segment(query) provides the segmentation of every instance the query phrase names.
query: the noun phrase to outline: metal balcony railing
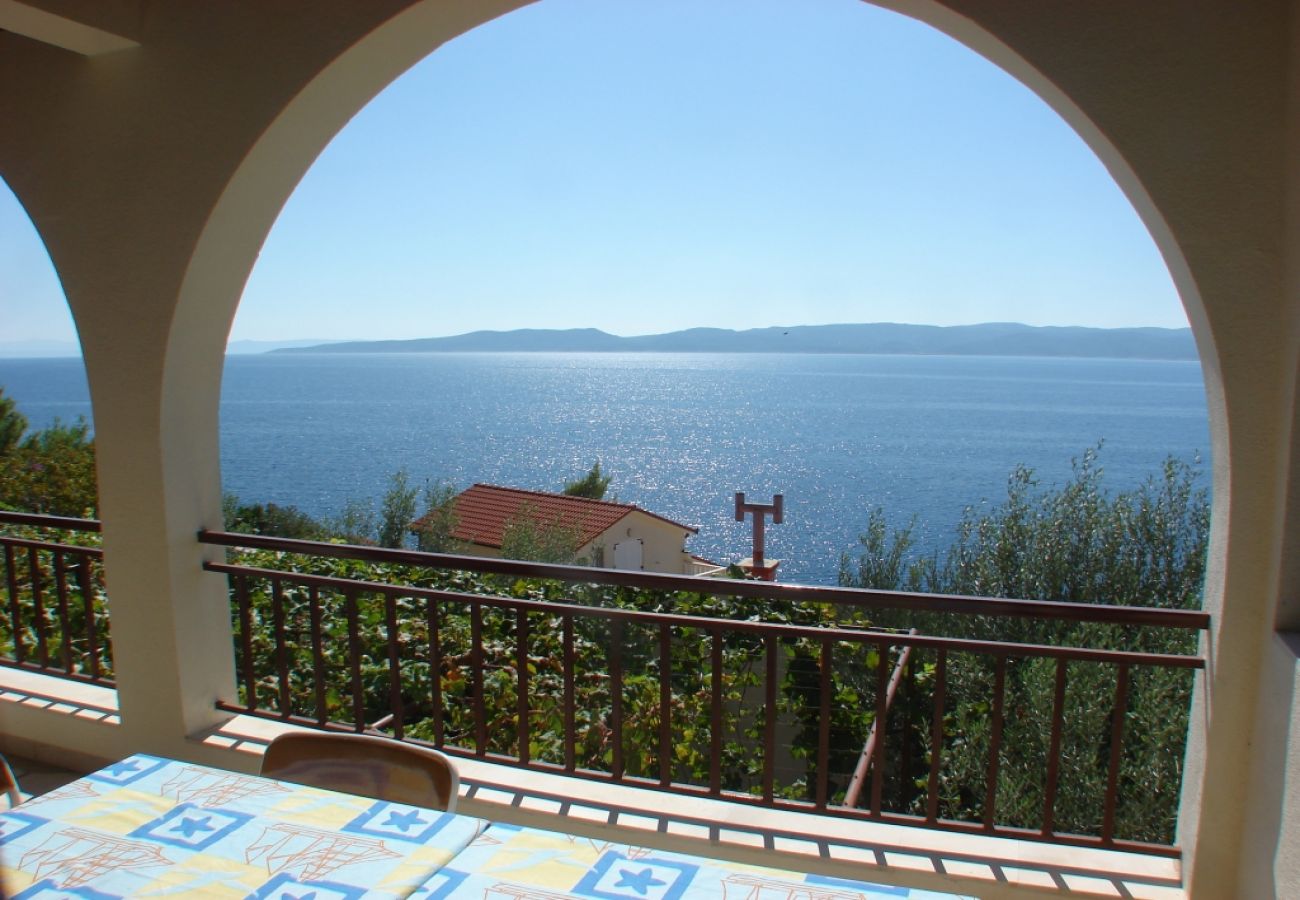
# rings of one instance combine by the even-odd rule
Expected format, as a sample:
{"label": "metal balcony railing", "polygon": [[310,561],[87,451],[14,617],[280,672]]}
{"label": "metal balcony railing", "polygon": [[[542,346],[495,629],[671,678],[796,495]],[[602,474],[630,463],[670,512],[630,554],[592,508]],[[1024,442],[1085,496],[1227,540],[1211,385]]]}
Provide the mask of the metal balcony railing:
{"label": "metal balcony railing", "polygon": [[0,551],[3,555],[4,608],[0,615],[0,664],[111,687],[113,668],[103,581],[102,552],[98,545],[99,521],[0,511]]}
{"label": "metal balcony railing", "polygon": [[229,577],[240,696],[218,704],[226,710],[330,729],[373,731],[434,745],[448,753],[577,777],[847,818],[1171,855],[1193,670],[1205,667],[1195,648],[1209,615],[1196,611],[896,593],[651,574],[444,555],[204,531],[200,541],[233,549],[229,561],[204,566]]}

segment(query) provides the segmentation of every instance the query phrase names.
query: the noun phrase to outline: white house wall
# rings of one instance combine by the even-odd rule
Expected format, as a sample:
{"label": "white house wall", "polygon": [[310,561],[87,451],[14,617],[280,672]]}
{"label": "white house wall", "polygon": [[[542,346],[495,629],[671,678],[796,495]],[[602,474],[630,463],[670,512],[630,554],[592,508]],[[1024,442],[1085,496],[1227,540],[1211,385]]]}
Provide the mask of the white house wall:
{"label": "white house wall", "polygon": [[632,511],[583,548],[585,553],[590,553],[592,548],[604,546],[604,567],[613,568],[614,544],[627,540],[641,540],[643,544],[642,569],[648,572],[676,574],[692,574],[687,565],[688,556],[683,553],[685,529],[639,511]]}

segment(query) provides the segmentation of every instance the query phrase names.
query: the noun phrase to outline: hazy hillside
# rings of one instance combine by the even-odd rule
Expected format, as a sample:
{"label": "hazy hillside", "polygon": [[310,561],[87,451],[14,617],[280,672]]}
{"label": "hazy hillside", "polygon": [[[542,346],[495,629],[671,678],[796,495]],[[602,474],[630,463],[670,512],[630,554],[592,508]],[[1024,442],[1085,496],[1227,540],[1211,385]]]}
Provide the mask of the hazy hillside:
{"label": "hazy hillside", "polygon": [[1189,329],[1137,328],[1034,327],[1010,322],[948,327],[882,323],[760,328],[740,331],[714,328],[698,328],[663,334],[628,337],[615,336],[596,329],[481,331],[447,337],[401,340],[344,342],[273,351],[283,353],[497,352],[675,352],[808,353],[1105,357],[1116,358],[1197,359],[1197,352]]}

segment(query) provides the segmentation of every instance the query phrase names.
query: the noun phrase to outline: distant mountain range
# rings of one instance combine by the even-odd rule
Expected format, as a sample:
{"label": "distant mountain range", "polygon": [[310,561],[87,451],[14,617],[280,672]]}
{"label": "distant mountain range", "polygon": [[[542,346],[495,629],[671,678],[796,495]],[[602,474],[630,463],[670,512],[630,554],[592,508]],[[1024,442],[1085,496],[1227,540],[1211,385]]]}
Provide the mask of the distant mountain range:
{"label": "distant mountain range", "polygon": [[[30,340],[28,341],[0,341],[0,358],[56,358],[81,356],[80,343],[68,341]],[[245,340],[235,340],[228,343],[226,349],[226,355],[238,355],[259,354],[283,348],[310,346],[316,349],[324,349],[331,342],[320,339],[300,339],[281,341]]]}
{"label": "distant mountain range", "polygon": [[304,339],[277,341],[267,340],[253,340],[244,339],[231,341],[226,345],[226,355],[239,355],[260,354],[288,348],[296,348],[309,347],[319,350],[326,350],[328,346],[339,342],[319,339]]}
{"label": "distant mountain range", "polygon": [[1107,329],[1069,326],[1031,326],[1014,323],[991,323],[963,326],[937,326],[879,323],[776,327],[741,330],[699,328],[654,335],[622,337],[594,329],[479,331],[454,336],[405,340],[339,342],[324,345],[278,349],[278,353],[596,352],[802,353],[1017,356],[1186,359],[1199,358],[1190,329],[1142,328]]}

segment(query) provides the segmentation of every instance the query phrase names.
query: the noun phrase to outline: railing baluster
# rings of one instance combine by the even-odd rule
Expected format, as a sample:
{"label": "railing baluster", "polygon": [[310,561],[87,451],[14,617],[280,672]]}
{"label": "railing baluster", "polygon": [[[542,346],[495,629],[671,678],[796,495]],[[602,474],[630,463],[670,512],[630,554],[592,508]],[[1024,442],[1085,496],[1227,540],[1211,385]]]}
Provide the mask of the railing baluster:
{"label": "railing baluster", "polygon": [[429,596],[426,600],[426,613],[429,647],[431,696],[434,744],[440,748],[444,746],[442,674],[443,657],[442,653],[440,627],[438,612],[438,601]]}
{"label": "railing baluster", "polygon": [[292,715],[292,706],[289,679],[289,667],[284,605],[283,588],[281,579],[272,579],[272,607],[275,644],[275,657],[277,670],[280,713],[283,718]]}
{"label": "railing baluster", "polygon": [[1054,815],[1059,779],[1061,747],[1067,679],[1067,661],[1059,657],[1056,663],[1055,684],[1046,781],[1044,792],[1044,806],[1041,833],[1045,836],[1051,835],[1054,828]]}
{"label": "railing baluster", "polygon": [[16,560],[13,546],[6,543],[4,549],[7,588],[9,603],[15,663],[23,663],[26,658],[25,645],[23,639],[24,628],[16,574]]}
{"label": "railing baluster", "polygon": [[571,773],[576,767],[575,664],[576,655],[575,650],[573,613],[565,613],[562,618],[564,715],[564,732],[565,770]]}
{"label": "railing baluster", "polygon": [[82,599],[86,629],[87,660],[91,679],[97,682],[101,680],[102,673],[99,656],[97,617],[95,607],[95,595],[90,571],[91,561],[89,556],[82,554],[78,558],[76,578]]}
{"label": "railing baluster", "polygon": [[1113,843],[1118,790],[1119,772],[1122,760],[1122,749],[1129,685],[1129,666],[1121,663],[1117,668],[1117,676],[1115,700],[1112,715],[1112,729],[1108,773],[1101,838],[1103,844],[1108,845]]}
{"label": "railing baluster", "polygon": [[394,737],[400,740],[404,735],[404,711],[402,699],[401,666],[399,655],[399,637],[397,617],[397,598],[390,594],[385,596],[385,625],[389,671],[389,703]]}
{"label": "railing baluster", "polygon": [[73,672],[71,637],[69,626],[68,590],[65,566],[65,559],[63,551],[55,550],[52,554],[55,579],[58,621],[61,638],[61,662],[64,672]]}
{"label": "railing baluster", "polygon": [[947,664],[947,649],[940,649],[936,655],[935,681],[931,731],[930,749],[931,753],[926,806],[926,822],[932,825],[937,822],[939,799],[939,780],[944,737],[944,717],[946,698]]}
{"label": "railing baluster", "polygon": [[[913,782],[914,762],[914,730],[906,718],[903,723],[900,750],[900,782],[903,793],[902,802],[910,806]],[[904,648],[903,653],[908,657],[902,692],[905,712],[915,708],[914,702],[916,689],[915,682],[916,657],[911,648]]]}
{"label": "railing baluster", "polygon": [[723,640],[720,630],[710,628],[711,644],[711,688],[710,763],[709,792],[715,796],[721,794],[721,764],[723,740],[722,694],[723,682]]}
{"label": "railing baluster", "polygon": [[367,726],[364,695],[361,673],[361,659],[362,651],[360,637],[358,594],[355,590],[347,590],[345,594],[345,606],[348,629],[349,660],[353,707],[354,730],[359,733],[365,732]]}
{"label": "railing baluster", "polygon": [[527,612],[523,609],[518,609],[516,615],[517,667],[517,729],[518,757],[521,763],[527,765],[531,760],[529,725],[530,708],[529,699],[529,675],[528,671],[529,661],[529,634]]}
{"label": "railing baluster", "polygon": [[623,722],[623,623],[619,618],[610,622],[610,635],[611,645],[609,659],[609,677],[611,701],[612,755],[612,774],[615,780],[622,780],[624,773]]}
{"label": "railing baluster", "polygon": [[667,623],[659,623],[659,679],[660,685],[659,708],[659,774],[660,786],[666,788],[671,784],[673,761],[672,734],[672,693],[671,628]]}
{"label": "railing baluster", "polygon": [[233,576],[240,621],[241,659],[245,692],[245,704],[249,711],[258,711],[257,682],[252,643],[252,627],[251,604],[248,586],[248,578],[243,576]]}
{"label": "railing baluster", "polygon": [[[869,808],[874,819],[881,816],[881,798],[883,787],[883,748],[888,736],[887,725],[889,713],[903,680],[905,668],[910,668],[912,646],[906,645],[901,647],[898,661],[891,675],[887,675],[890,641],[876,641],[877,665],[876,705],[866,741],[847,785],[841,805],[846,808],[857,808],[868,771],[872,772],[872,798]],[[910,770],[904,763],[902,770],[904,774]],[[904,729],[904,750],[906,750],[906,729]],[[916,629],[911,629],[907,634],[916,635]]]}
{"label": "railing baluster", "polygon": [[37,549],[33,547],[28,547],[28,566],[32,587],[33,615],[37,641],[38,660],[41,668],[49,668],[49,660],[43,596],[42,573]]}
{"label": "railing baluster", "polygon": [[876,645],[878,657],[876,679],[876,707],[873,727],[875,738],[871,759],[872,773],[871,800],[871,814],[878,818],[881,813],[883,790],[884,762],[884,747],[887,737],[888,696],[889,674],[889,643],[881,642]]}
{"label": "railing baluster", "polygon": [[473,673],[475,745],[475,754],[480,757],[485,757],[487,746],[486,701],[484,695],[485,686],[483,668],[484,660],[483,645],[483,626],[482,603],[474,602],[471,606],[471,664]]}
{"label": "railing baluster", "polygon": [[996,805],[998,785],[998,776],[1003,727],[1003,714],[1007,660],[1006,654],[999,654],[996,659],[993,711],[991,715],[991,732],[987,773],[985,806],[983,820],[986,829],[991,830],[995,828]]}
{"label": "railing baluster", "polygon": [[817,756],[817,775],[815,791],[815,805],[820,810],[826,810],[828,800],[830,731],[831,732],[831,708],[833,652],[831,639],[823,638],[821,642],[819,690],[819,730]]}
{"label": "railing baluster", "polygon": [[768,634],[765,639],[765,652],[766,658],[764,710],[765,715],[763,745],[764,757],[762,779],[762,795],[764,800],[770,803],[774,796],[774,781],[776,746],[777,692],[778,664],[777,655],[779,651],[778,640],[776,634]]}
{"label": "railing baluster", "polygon": [[325,725],[328,721],[328,712],[324,674],[326,665],[323,642],[323,618],[318,587],[312,585],[309,590],[309,613],[312,645],[314,698],[318,725]]}

